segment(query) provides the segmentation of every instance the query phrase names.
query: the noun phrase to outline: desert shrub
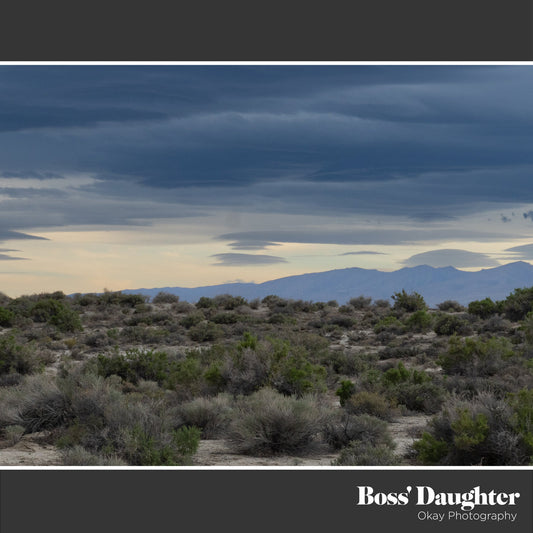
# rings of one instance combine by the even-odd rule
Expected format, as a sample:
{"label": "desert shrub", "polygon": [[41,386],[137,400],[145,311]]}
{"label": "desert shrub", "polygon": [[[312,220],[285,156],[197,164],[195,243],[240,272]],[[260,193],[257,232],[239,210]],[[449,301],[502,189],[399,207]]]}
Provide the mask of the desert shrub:
{"label": "desert shrub", "polygon": [[383,383],[385,387],[384,393],[391,403],[404,406],[408,409],[414,411],[421,411],[427,413],[433,413],[439,410],[444,398],[444,389],[433,382],[428,374],[423,371],[419,371],[415,369],[407,370],[401,361],[397,366],[389,369],[383,374]]}
{"label": "desert shrub", "polygon": [[216,306],[214,299],[207,297],[203,297],[198,298],[200,299],[195,304],[197,309],[204,309],[215,308]]}
{"label": "desert shrub", "polygon": [[393,315],[389,315],[381,319],[374,327],[374,331],[376,334],[383,333],[402,334],[404,331],[404,324]]}
{"label": "desert shrub", "polygon": [[234,313],[227,313],[221,312],[223,313],[218,313],[211,318],[211,321],[216,324],[234,324],[238,322],[239,320],[239,316]]}
{"label": "desert shrub", "polygon": [[374,306],[377,308],[385,309],[389,308],[391,304],[390,303],[388,300],[384,299],[379,299],[374,301]]}
{"label": "desert shrub", "polygon": [[193,455],[197,450],[202,432],[196,427],[183,427],[165,434],[165,438],[159,439],[137,424],[134,428],[129,428],[123,432],[124,454],[127,461],[130,465],[151,466],[176,466],[189,464]]}
{"label": "desert shrub", "polygon": [[196,308],[194,305],[186,301],[179,301],[179,302],[172,304],[171,308],[173,312],[180,313],[189,313],[193,312]]}
{"label": "desert shrub", "polygon": [[165,328],[138,325],[136,326],[125,326],[120,332],[119,337],[121,341],[125,343],[146,344],[159,344],[169,337],[169,331]]}
{"label": "desert shrub", "polygon": [[352,381],[348,380],[344,380],[340,382],[340,387],[336,390],[336,394],[339,398],[341,406],[344,406],[347,400],[354,394],[356,389],[355,385]]}
{"label": "desert shrub", "polygon": [[472,329],[467,321],[455,315],[442,314],[435,320],[434,330],[437,335],[444,336],[444,335],[448,336],[456,334],[462,336],[468,335],[472,333]]}
{"label": "desert shrub", "polygon": [[512,323],[501,315],[496,314],[483,321],[477,325],[477,329],[479,333],[487,333],[498,334],[501,336],[506,336],[510,338],[512,337],[513,329]]}
{"label": "desert shrub", "polygon": [[166,352],[141,349],[129,349],[123,353],[99,354],[96,359],[98,376],[106,377],[116,375],[127,381],[135,384],[141,380],[148,380],[163,384],[167,382],[171,373],[175,371],[179,363],[168,356]]}
{"label": "desert shrub", "polygon": [[0,375],[16,373],[19,374],[28,374],[36,371],[39,367],[39,361],[36,355],[29,345],[23,345],[18,343],[14,335],[4,335],[0,337]]}
{"label": "desert shrub", "polygon": [[218,295],[213,298],[216,307],[222,308],[226,310],[234,310],[241,306],[246,305],[247,303],[246,299],[240,296],[233,296],[229,294],[225,294],[221,295]]}
{"label": "desert shrub", "polygon": [[[270,355],[262,348],[258,350],[252,345],[241,345],[233,352],[227,355],[223,363],[210,368],[210,372],[205,378],[212,384],[216,378],[218,384],[223,384],[223,389],[234,395],[242,394],[247,395],[252,393],[267,385],[270,381],[272,361]],[[215,374],[215,369],[218,369],[218,374]]]}
{"label": "desert shrub", "polygon": [[310,313],[319,310],[320,304],[314,302],[301,300],[290,301],[290,307],[296,312],[301,312]]}
{"label": "desert shrub", "polygon": [[62,450],[61,455],[62,465],[67,466],[128,466],[127,462],[116,455],[115,454],[109,455],[93,453],[79,445],[76,445],[70,448],[66,448]]}
{"label": "desert shrub", "polygon": [[420,309],[411,314],[405,321],[405,326],[409,331],[418,332],[423,332],[427,331],[431,328],[432,322],[432,317],[425,309]]}
{"label": "desert shrub", "polygon": [[502,366],[504,360],[510,358],[513,354],[512,346],[507,339],[494,337],[484,341],[480,339],[474,339],[470,338],[462,339],[452,335],[449,342],[448,352],[440,356],[438,360],[444,371],[450,374],[456,374],[472,376],[487,376],[495,374]]}
{"label": "desert shrub", "polygon": [[226,429],[231,418],[232,400],[230,396],[226,394],[220,394],[212,398],[200,397],[180,405],[178,409],[178,413],[185,425],[197,427],[201,429],[202,433],[202,438],[209,439],[220,437]]}
{"label": "desert shrub", "polygon": [[152,302],[155,304],[169,304],[178,303],[179,301],[179,296],[177,295],[161,291],[157,295],[153,297]]}
{"label": "desert shrub", "polygon": [[445,391],[443,387],[438,385],[433,382],[428,380],[420,383],[410,381],[401,383],[390,389],[387,394],[396,404],[405,406],[408,410],[422,412],[430,414],[435,413],[440,409],[445,397]]}
{"label": "desert shrub", "polygon": [[513,406],[489,392],[483,392],[469,400],[453,397],[447,400],[440,414],[432,420],[428,431],[423,434],[422,438],[414,443],[413,448],[419,461],[424,464],[501,466],[506,465],[524,465],[530,462],[531,449],[523,437],[516,417],[513,413]]}
{"label": "desert shrub", "polygon": [[316,397],[307,395],[301,398],[297,398],[285,396],[269,388],[259,390],[239,403],[227,433],[228,439],[240,453],[256,455],[297,454],[305,453],[312,447],[323,425],[324,411]]}
{"label": "desert shrub", "polygon": [[10,446],[14,446],[19,442],[24,434],[25,430],[24,426],[19,425],[15,424],[11,425],[5,427],[2,432],[4,437]]}
{"label": "desert shrub", "polygon": [[297,322],[295,318],[285,313],[274,313],[269,317],[268,322],[270,324],[276,325],[289,324],[296,324],[296,321]]}
{"label": "desert shrub", "polygon": [[345,403],[344,408],[350,413],[358,415],[365,414],[371,415],[384,420],[391,420],[393,413],[390,404],[385,397],[375,392],[363,390],[353,394]]}
{"label": "desert shrub", "polygon": [[288,305],[288,301],[278,296],[274,295],[268,295],[262,299],[262,304],[267,306],[269,309],[286,307]]}
{"label": "desert shrub", "polygon": [[473,315],[477,316],[483,319],[489,318],[491,316],[499,312],[499,308],[498,304],[494,302],[491,298],[486,298],[483,300],[473,301],[469,303],[468,308],[468,312]]}
{"label": "desert shrub", "polygon": [[94,348],[102,348],[108,346],[110,343],[110,337],[106,332],[102,331],[95,331],[88,334],[84,337],[83,342],[88,346]]}
{"label": "desert shrub", "polygon": [[393,309],[409,312],[413,312],[421,310],[427,310],[427,306],[425,302],[423,297],[419,294],[415,292],[408,294],[403,288],[402,291],[396,293],[391,297],[394,301]]}
{"label": "desert shrub", "polygon": [[331,317],[328,322],[330,325],[334,325],[339,327],[342,328],[351,328],[354,324],[355,322],[353,318],[348,316],[337,315],[332,317]]}
{"label": "desert shrub", "polygon": [[529,345],[533,345],[533,312],[529,312],[524,318],[520,326],[520,330],[524,333],[525,342]]}
{"label": "desert shrub", "polygon": [[261,305],[261,301],[259,298],[255,298],[255,299],[250,300],[248,304],[251,309],[255,310],[259,309],[260,305]]}
{"label": "desert shrub", "polygon": [[379,444],[375,446],[367,442],[353,441],[345,448],[341,452],[338,458],[331,463],[335,466],[389,466],[399,464],[400,460],[394,453],[393,448],[385,444]]}
{"label": "desert shrub", "polygon": [[65,333],[70,333],[80,331],[84,330],[83,329],[80,317],[75,311],[66,307],[63,307],[54,315],[50,318],[49,323],[57,327],[58,330]]}
{"label": "desert shrub", "polygon": [[321,363],[332,372],[330,373],[350,376],[357,374],[366,366],[366,362],[363,357],[348,352],[343,350],[339,350],[325,353]]}
{"label": "desert shrub", "polygon": [[533,463],[533,389],[523,389],[518,392],[508,395],[508,403],[513,411],[513,424],[520,436],[528,454],[530,455],[530,463]]}
{"label": "desert shrub", "polygon": [[123,294],[121,291],[113,292],[105,290],[103,294],[99,295],[98,302],[99,305],[107,306],[110,305],[118,305],[127,308],[135,308],[136,306],[144,304],[148,301],[149,297],[141,294]]}
{"label": "desert shrub", "polygon": [[506,317],[513,321],[523,320],[529,312],[533,311],[533,287],[529,288],[516,288],[502,303],[502,310]]}
{"label": "desert shrub", "polygon": [[71,447],[79,445],[93,453],[118,456],[131,465],[175,465],[188,464],[198,444],[201,432],[198,428],[182,426],[174,406],[166,400],[166,396],[158,394],[156,389],[149,393],[143,386],[144,394],[132,393],[126,394],[121,391],[119,382],[113,377],[105,379],[91,373],[79,375],[69,375],[61,381],[60,386],[71,399],[75,419],[64,432],[61,442],[62,447]]}
{"label": "desert shrub", "polygon": [[4,307],[0,307],[0,326],[8,328],[13,326],[15,319],[15,313],[9,309],[8,309]]}
{"label": "desert shrub", "polygon": [[51,298],[43,299],[36,302],[29,312],[32,319],[37,322],[47,322],[55,326],[62,332],[73,332],[82,330],[81,320],[77,312],[73,310],[66,304],[63,301]]}
{"label": "desert shrub", "polygon": [[384,444],[392,446],[393,442],[388,429],[387,423],[379,418],[366,414],[357,415],[349,413],[345,411],[337,411],[334,415],[325,420],[323,432],[325,442],[336,449],[340,449],[346,446],[352,441],[359,441],[367,443],[373,446]]}
{"label": "desert shrub", "polygon": [[327,371],[322,365],[313,363],[309,360],[307,351],[303,348],[286,343],[284,347],[273,356],[273,361],[271,364],[271,376],[270,381],[273,387],[278,391],[284,394],[301,396],[307,393],[316,392],[325,392]]}
{"label": "desert shrub", "polygon": [[188,334],[192,341],[199,342],[204,342],[213,341],[223,336],[224,332],[222,328],[218,325],[208,321],[204,321],[190,328]]}
{"label": "desert shrub", "polygon": [[465,310],[465,307],[463,306],[458,302],[454,300],[447,300],[443,302],[438,304],[437,307],[440,311],[447,312],[461,312]]}
{"label": "desert shrub", "polygon": [[180,322],[181,325],[188,329],[198,324],[206,319],[206,318],[203,312],[199,311],[200,312],[192,312],[188,314]]}
{"label": "desert shrub", "polygon": [[68,397],[61,391],[53,380],[43,375],[26,376],[18,385],[4,390],[0,398],[0,426],[5,427],[13,425],[18,425],[24,428],[24,433],[31,433],[60,427],[72,419],[73,414]]}
{"label": "desert shrub", "polygon": [[359,296],[349,300],[349,304],[355,309],[365,309],[371,306],[372,298],[363,296]]}

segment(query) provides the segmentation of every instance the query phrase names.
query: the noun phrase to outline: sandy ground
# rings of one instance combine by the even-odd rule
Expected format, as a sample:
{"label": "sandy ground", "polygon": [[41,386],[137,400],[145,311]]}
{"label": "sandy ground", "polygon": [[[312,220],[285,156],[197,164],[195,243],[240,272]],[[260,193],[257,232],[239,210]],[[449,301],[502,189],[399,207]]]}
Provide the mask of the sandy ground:
{"label": "sandy ground", "polygon": [[[0,448],[0,466],[15,466],[19,467],[32,466],[53,466],[61,464],[60,454],[58,449],[52,445],[38,442],[42,435],[38,434],[23,436],[21,440],[12,446]],[[6,446],[5,442],[0,444]]]}

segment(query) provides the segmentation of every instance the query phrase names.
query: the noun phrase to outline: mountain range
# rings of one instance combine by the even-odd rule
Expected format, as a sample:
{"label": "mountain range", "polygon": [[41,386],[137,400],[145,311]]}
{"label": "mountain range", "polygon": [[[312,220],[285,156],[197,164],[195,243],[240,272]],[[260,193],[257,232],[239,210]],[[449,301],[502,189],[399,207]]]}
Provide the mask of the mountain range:
{"label": "mountain range", "polygon": [[404,289],[408,293],[417,292],[423,296],[427,304],[432,307],[446,300],[454,300],[464,305],[472,301],[489,297],[495,300],[505,299],[514,289],[533,286],[533,265],[520,261],[497,267],[473,272],[459,270],[451,266],[437,268],[425,265],[405,268],[391,272],[386,272],[372,269],[350,268],[291,276],[260,283],[233,283],[192,288],[170,287],[131,289],[123,290],[122,293],[138,293],[153,297],[159,292],[165,292],[177,295],[184,301],[195,302],[202,296],[211,297],[222,294],[241,296],[249,300],[274,294],[287,299],[299,299],[311,301],[325,301],[335,300],[342,305],[352,298],[363,295],[375,299],[391,299],[392,295]]}

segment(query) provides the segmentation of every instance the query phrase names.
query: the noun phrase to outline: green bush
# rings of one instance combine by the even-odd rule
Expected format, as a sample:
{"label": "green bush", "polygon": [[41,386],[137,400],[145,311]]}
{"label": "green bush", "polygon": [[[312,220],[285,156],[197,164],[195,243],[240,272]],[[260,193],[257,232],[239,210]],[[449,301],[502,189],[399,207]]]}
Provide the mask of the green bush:
{"label": "green bush", "polygon": [[530,456],[530,463],[533,464],[533,389],[523,389],[516,393],[510,394],[507,401],[513,410],[513,423],[522,440],[527,452]]}
{"label": "green bush", "polygon": [[409,316],[405,322],[405,326],[409,331],[421,333],[428,331],[431,327],[433,319],[431,315],[425,310],[421,309],[421,310],[416,311]]}
{"label": "green bush", "polygon": [[425,465],[436,465],[441,463],[445,459],[449,452],[449,447],[446,441],[436,439],[430,432],[424,432],[421,438],[413,444],[413,449],[417,455],[419,461]]}
{"label": "green bush", "polygon": [[356,389],[354,383],[349,380],[343,380],[340,385],[340,386],[336,391],[336,395],[339,396],[341,406],[344,406],[347,400],[354,394]]}
{"label": "green bush", "polygon": [[196,304],[196,308],[201,309],[203,309],[216,308],[216,303],[212,298],[206,297],[200,297]]}
{"label": "green bush", "polygon": [[170,359],[165,352],[141,349],[130,349],[122,353],[115,352],[109,355],[99,354],[97,357],[97,370],[99,375],[105,377],[116,375],[127,381],[135,384],[142,380],[156,381],[160,384],[166,383],[171,373],[176,370],[178,363]]}
{"label": "green bush", "polygon": [[73,310],[63,301],[51,298],[38,300],[33,306],[29,312],[32,319],[37,322],[46,322],[57,327],[58,330],[64,332],[74,332],[83,330],[80,318],[77,312]]}
{"label": "green bush", "polygon": [[223,336],[224,332],[222,328],[218,325],[208,321],[204,321],[190,328],[188,334],[192,341],[199,342],[204,342],[213,341]]}
{"label": "green bush", "polygon": [[423,297],[419,294],[415,292],[408,294],[403,288],[402,291],[396,293],[391,297],[394,301],[393,309],[409,312],[413,312],[421,310],[427,310],[427,306],[425,302]]}
{"label": "green bush", "polygon": [[485,298],[484,300],[470,302],[468,306],[468,312],[473,315],[479,316],[480,318],[485,319],[490,317],[499,312],[499,305],[493,301],[489,298]]}
{"label": "green bush", "polygon": [[201,312],[192,312],[186,315],[180,322],[181,325],[188,329],[200,323],[206,319],[204,313],[200,311]]}
{"label": "green bush", "polygon": [[179,297],[180,296],[169,293],[161,291],[157,295],[153,297],[152,302],[155,304],[171,304],[179,302]]}
{"label": "green bush", "polygon": [[510,320],[517,321],[524,319],[529,312],[533,311],[533,287],[529,288],[517,288],[503,301],[502,306],[503,312]]}
{"label": "green bush", "polygon": [[15,313],[14,313],[10,310],[4,307],[0,307],[0,326],[8,328],[13,326],[13,325],[15,318]]}
{"label": "green bush", "polygon": [[393,315],[389,315],[381,319],[374,327],[374,332],[377,334],[385,332],[396,334],[402,334],[405,328],[401,321]]}
{"label": "green bush", "polygon": [[487,340],[467,338],[461,339],[453,335],[449,341],[449,345],[448,352],[439,357],[438,362],[446,373],[451,374],[457,374],[469,376],[487,376],[494,375],[502,366],[504,360],[510,358],[514,354],[511,343],[505,338],[500,338],[494,337]]}
{"label": "green bush", "polygon": [[504,401],[491,393],[483,392],[468,400],[455,397],[451,397],[446,401],[440,414],[432,420],[428,430],[413,446],[419,462],[423,464],[456,465],[515,466],[530,464],[532,450],[524,437],[517,413],[518,405]]}
{"label": "green bush", "polygon": [[21,374],[29,374],[36,371],[39,367],[38,359],[32,350],[29,345],[22,345],[17,342],[14,335],[4,335],[0,337],[0,375],[16,373]]}
{"label": "green bush", "polygon": [[466,320],[454,315],[442,314],[435,320],[434,330],[437,335],[442,336],[460,335],[464,336],[472,333],[472,329]]}
{"label": "green bush", "polygon": [[243,297],[237,296],[233,296],[229,294],[219,295],[215,296],[213,300],[216,306],[217,307],[222,308],[226,310],[234,310],[241,306],[246,305],[247,301]]}

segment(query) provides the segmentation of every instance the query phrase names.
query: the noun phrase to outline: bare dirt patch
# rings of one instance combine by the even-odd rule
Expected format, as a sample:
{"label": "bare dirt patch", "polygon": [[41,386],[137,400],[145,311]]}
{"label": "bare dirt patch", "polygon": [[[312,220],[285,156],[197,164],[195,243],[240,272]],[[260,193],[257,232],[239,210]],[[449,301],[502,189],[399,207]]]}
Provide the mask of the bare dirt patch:
{"label": "bare dirt patch", "polygon": [[251,466],[249,467],[261,466],[330,466],[332,461],[337,458],[338,454],[330,453],[321,453],[311,454],[301,457],[289,456],[283,455],[271,457],[262,457],[248,456],[234,453],[228,443],[222,439],[216,440],[204,440],[200,442],[199,448],[197,453],[193,459],[194,466]]}
{"label": "bare dirt patch", "polygon": [[[0,465],[5,466],[56,466],[62,464],[59,450],[55,446],[48,444],[42,442],[42,435],[37,434],[23,436],[15,445],[0,449]],[[7,443],[0,443],[5,445]]]}

